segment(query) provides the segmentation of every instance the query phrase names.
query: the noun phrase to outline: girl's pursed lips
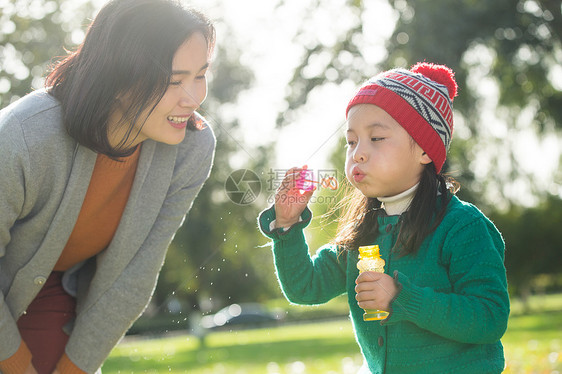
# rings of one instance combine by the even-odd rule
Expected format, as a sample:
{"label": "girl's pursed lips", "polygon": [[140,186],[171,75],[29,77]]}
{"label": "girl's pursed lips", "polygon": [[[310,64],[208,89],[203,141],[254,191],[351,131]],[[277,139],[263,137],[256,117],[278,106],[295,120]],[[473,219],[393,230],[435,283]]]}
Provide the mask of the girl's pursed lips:
{"label": "girl's pursed lips", "polygon": [[355,166],[352,170],[352,177],[356,182],[360,182],[364,179],[366,175],[359,167]]}
{"label": "girl's pursed lips", "polygon": [[357,166],[352,169],[352,175],[365,175],[365,173]]}

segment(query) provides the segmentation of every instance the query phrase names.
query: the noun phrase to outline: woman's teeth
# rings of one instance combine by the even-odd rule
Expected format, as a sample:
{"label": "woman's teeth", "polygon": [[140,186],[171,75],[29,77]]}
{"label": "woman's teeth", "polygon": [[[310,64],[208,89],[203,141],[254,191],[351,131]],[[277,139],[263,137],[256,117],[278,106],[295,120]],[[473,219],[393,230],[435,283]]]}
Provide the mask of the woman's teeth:
{"label": "woman's teeth", "polygon": [[177,123],[184,123],[190,118],[188,117],[184,117],[168,116],[167,119],[172,122]]}

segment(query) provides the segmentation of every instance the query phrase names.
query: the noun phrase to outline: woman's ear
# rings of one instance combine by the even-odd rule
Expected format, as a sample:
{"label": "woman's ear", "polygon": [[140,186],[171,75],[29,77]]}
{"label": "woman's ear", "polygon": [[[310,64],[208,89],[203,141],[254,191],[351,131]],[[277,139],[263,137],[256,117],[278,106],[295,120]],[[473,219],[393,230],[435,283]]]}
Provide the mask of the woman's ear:
{"label": "woman's ear", "polygon": [[428,156],[426,152],[423,152],[420,158],[420,163],[424,165],[430,164],[432,161],[430,157]]}

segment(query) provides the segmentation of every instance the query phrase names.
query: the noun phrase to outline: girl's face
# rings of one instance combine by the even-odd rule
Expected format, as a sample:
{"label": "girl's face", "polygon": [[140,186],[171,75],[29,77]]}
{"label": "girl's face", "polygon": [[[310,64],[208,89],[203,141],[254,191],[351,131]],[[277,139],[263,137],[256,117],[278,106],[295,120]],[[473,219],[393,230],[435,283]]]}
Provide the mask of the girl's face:
{"label": "girl's face", "polygon": [[351,184],[366,196],[372,198],[394,196],[412,187],[419,182],[425,164],[431,163],[431,159],[427,155],[403,128],[386,112],[378,106],[370,104],[359,104],[351,108],[348,114],[348,126],[346,134],[347,145],[346,166],[346,175]]}
{"label": "girl's face", "polygon": [[[150,114],[151,106],[145,109],[140,118],[140,124],[146,118],[143,126],[135,125],[132,132],[133,136],[138,133],[132,143],[127,143],[126,147],[132,147],[148,139],[163,143],[172,145],[180,143],[185,138],[188,119],[206,98],[207,90],[206,72],[209,65],[208,60],[208,47],[205,37],[200,33],[195,33],[179,47],[174,56],[172,66],[172,75],[170,79],[170,84],[162,98]],[[113,127],[110,136],[110,140],[113,145],[118,144],[125,134],[126,126]],[[120,118],[129,104],[126,95],[119,100],[120,104],[112,115],[113,118]]]}

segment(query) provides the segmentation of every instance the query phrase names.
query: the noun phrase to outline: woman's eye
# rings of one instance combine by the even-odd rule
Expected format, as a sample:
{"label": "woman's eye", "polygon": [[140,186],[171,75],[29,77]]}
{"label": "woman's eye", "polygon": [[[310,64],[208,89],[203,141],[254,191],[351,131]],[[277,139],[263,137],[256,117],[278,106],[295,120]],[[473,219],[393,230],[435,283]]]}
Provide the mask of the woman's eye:
{"label": "woman's eye", "polygon": [[178,86],[181,85],[182,82],[180,81],[172,81],[171,80],[170,85]]}
{"label": "woman's eye", "polygon": [[351,140],[347,140],[346,143],[347,143],[346,146],[351,147],[355,145],[356,143],[356,141]]}
{"label": "woman's eye", "polygon": [[206,75],[204,74],[202,75],[196,76],[196,79],[200,80],[205,79],[206,79]]}
{"label": "woman's eye", "polygon": [[385,138],[377,137],[371,137],[371,141],[375,142],[378,141],[382,140]]}

